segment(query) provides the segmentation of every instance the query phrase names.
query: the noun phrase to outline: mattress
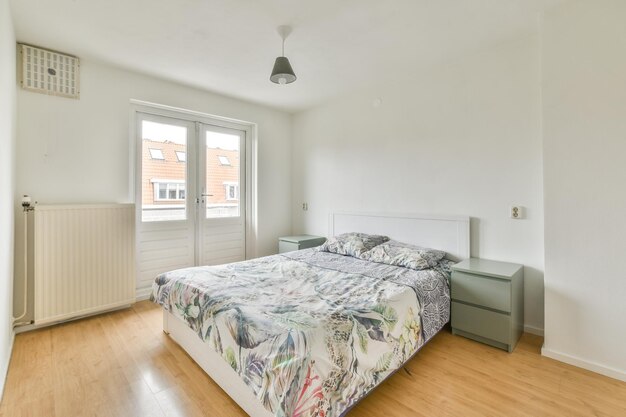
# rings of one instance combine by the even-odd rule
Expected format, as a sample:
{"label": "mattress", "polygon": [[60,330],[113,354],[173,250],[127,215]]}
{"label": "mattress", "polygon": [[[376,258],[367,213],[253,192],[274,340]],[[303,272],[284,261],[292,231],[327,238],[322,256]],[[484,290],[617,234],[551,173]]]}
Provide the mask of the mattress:
{"label": "mattress", "polygon": [[434,268],[420,271],[362,260],[351,257],[307,249],[295,252],[224,265],[188,268],[165,273],[155,279],[151,299],[182,320],[204,341],[207,348],[215,350],[231,367],[269,412],[277,416],[340,416],[392,373],[399,368],[449,321],[450,304],[449,287],[450,262],[444,261]]}

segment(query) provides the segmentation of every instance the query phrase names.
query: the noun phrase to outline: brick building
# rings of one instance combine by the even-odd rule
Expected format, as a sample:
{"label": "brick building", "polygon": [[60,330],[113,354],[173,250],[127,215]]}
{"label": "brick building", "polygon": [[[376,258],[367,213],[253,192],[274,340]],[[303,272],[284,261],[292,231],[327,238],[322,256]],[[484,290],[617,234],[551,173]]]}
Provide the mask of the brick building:
{"label": "brick building", "polygon": [[[148,139],[143,139],[142,150],[142,201],[144,216],[148,215],[152,220],[156,220],[173,215],[184,216],[185,201],[187,194],[185,177],[187,169],[187,154],[185,145],[169,141],[156,141]],[[206,147],[206,162],[207,170],[206,175],[207,213],[207,217],[220,217],[238,215],[239,211],[239,151],[216,148]]]}

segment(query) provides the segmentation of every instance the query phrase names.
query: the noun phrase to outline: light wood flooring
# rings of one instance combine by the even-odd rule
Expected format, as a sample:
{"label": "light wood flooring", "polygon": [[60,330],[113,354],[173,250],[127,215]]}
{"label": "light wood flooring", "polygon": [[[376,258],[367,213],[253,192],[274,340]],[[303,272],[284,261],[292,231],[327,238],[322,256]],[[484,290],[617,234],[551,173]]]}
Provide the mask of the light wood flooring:
{"label": "light wood flooring", "polygon": [[[186,353],[161,330],[161,309],[149,302],[139,302],[132,308],[16,336],[3,400],[0,409],[0,416],[65,417],[81,416],[131,417],[154,416],[245,416],[244,412],[200,369]],[[444,329],[407,366],[409,373],[402,370],[386,381],[349,413],[349,417],[382,416],[386,417],[407,416],[626,416],[626,384],[543,357],[539,354],[542,338],[525,333],[514,353],[510,354],[451,334]]]}

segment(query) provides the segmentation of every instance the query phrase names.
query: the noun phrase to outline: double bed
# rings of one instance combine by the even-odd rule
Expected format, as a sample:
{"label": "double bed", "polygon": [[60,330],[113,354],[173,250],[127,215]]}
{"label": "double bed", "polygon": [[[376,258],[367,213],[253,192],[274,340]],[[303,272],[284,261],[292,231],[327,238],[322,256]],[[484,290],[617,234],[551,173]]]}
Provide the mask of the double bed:
{"label": "double bed", "polygon": [[[419,267],[407,267],[388,262],[375,262],[369,247],[356,254],[333,253],[332,245],[321,251],[315,248],[225,265],[189,268],[162,274],[154,281],[152,299],[164,308],[164,330],[252,417],[287,416],[302,417],[343,415],[382,381],[402,366],[449,321],[450,304],[449,285],[450,265],[455,261],[469,257],[469,218],[460,217],[410,216],[335,213],[330,216],[330,237],[356,231],[370,235],[383,235],[400,242],[445,251],[445,257]],[[392,242],[381,242],[372,245],[389,247]]]}

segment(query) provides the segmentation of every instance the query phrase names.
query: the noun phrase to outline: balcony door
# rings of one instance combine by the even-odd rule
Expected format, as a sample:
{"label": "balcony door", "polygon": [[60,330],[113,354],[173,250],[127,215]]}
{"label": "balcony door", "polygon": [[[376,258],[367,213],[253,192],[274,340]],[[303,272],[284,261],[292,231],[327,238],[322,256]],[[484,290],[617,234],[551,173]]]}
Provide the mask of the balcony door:
{"label": "balcony door", "polygon": [[199,264],[210,265],[240,261],[245,259],[245,195],[245,131],[201,124],[200,128],[199,159],[199,178],[198,187],[200,195],[198,254]]}
{"label": "balcony door", "polygon": [[246,256],[246,180],[246,131],[202,122],[150,113],[137,112],[135,116],[136,132],[136,143],[135,196],[137,211],[137,238],[138,290],[148,291],[155,277],[161,273],[176,269],[201,265],[214,265],[244,260]]}

